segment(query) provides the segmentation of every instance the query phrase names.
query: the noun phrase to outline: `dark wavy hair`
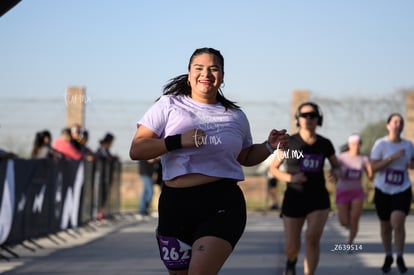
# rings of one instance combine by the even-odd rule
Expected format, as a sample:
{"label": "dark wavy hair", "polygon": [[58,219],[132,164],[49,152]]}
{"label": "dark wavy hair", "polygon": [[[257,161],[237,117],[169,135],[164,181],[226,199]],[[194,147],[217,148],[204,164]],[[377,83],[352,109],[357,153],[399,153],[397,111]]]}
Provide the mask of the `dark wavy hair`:
{"label": "dark wavy hair", "polygon": [[401,119],[402,123],[404,123],[404,119],[402,115],[399,113],[392,113],[388,116],[387,120],[387,124],[390,123],[391,119],[395,116],[397,116]]}
{"label": "dark wavy hair", "polygon": [[50,144],[46,144],[45,141],[45,137],[48,137],[49,139],[49,143],[51,140],[51,135],[50,131],[46,130],[44,130],[36,133],[32,151],[31,156],[34,157],[37,155],[41,147],[44,146],[50,147]]}
{"label": "dark wavy hair", "polygon": [[[183,74],[169,80],[163,89],[163,95],[185,95],[189,96],[191,93],[191,88],[187,82],[188,78],[188,74]],[[205,48],[200,48],[195,50],[191,56],[188,65],[188,70],[190,70],[191,65],[195,57],[202,54],[211,54],[215,55],[218,59],[224,73],[224,59],[222,55],[218,50],[211,48],[203,47]],[[216,99],[219,102],[224,106],[226,110],[229,109],[238,109],[240,108],[236,103],[225,98],[223,94],[221,89],[219,87]]]}

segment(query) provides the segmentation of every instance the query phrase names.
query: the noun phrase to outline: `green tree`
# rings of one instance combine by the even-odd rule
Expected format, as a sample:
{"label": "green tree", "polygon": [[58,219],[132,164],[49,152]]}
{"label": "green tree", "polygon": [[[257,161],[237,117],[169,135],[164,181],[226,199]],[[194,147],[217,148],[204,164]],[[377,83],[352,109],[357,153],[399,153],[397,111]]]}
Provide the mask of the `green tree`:
{"label": "green tree", "polygon": [[381,137],[386,136],[388,132],[386,128],[386,124],[383,120],[379,122],[369,124],[361,131],[361,135],[363,142],[361,148],[361,153],[363,154],[367,154],[369,155],[374,144],[377,139]]}

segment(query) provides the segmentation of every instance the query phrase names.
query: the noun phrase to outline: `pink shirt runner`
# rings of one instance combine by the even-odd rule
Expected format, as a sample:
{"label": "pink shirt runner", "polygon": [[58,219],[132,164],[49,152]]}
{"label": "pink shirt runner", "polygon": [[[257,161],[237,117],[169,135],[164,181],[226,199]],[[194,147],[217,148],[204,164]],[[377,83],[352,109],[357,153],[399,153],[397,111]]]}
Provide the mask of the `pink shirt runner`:
{"label": "pink shirt runner", "polygon": [[77,150],[70,142],[61,138],[57,138],[59,139],[56,139],[53,145],[53,149],[63,154],[66,158],[70,159],[74,159],[77,160],[82,159],[83,156],[82,153]]}
{"label": "pink shirt runner", "polygon": [[345,190],[358,189],[362,188],[362,184],[363,174],[366,166],[369,161],[368,157],[365,155],[354,156],[350,156],[348,152],[342,152],[338,157],[339,162],[341,166],[342,172],[342,176],[339,180],[337,184],[337,189],[341,190]]}

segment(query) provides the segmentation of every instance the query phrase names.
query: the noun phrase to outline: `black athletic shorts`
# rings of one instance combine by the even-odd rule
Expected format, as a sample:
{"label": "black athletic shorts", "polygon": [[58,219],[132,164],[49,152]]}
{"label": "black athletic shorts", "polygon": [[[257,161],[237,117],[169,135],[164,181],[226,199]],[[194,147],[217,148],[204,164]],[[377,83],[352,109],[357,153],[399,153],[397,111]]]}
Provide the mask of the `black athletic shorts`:
{"label": "black athletic shorts", "polygon": [[159,200],[158,234],[162,236],[173,237],[191,246],[195,240],[205,236],[213,236],[221,238],[228,241],[231,245],[234,248],[244,231],[246,223],[246,205],[244,196],[242,191],[235,180],[229,179],[223,179],[214,182],[193,187],[185,188],[172,188],[164,185],[161,192]]}
{"label": "black athletic shorts", "polygon": [[399,210],[403,212],[408,216],[412,200],[412,191],[411,186],[406,190],[396,194],[391,195],[383,192],[379,189],[375,187],[374,201],[376,208],[377,215],[381,221],[390,221],[391,213],[396,210]]}
{"label": "black athletic shorts", "polygon": [[285,216],[289,217],[298,218],[306,217],[310,213],[316,210],[330,209],[330,201],[329,194],[325,188],[321,188],[317,190],[310,190],[306,191],[302,190],[297,190],[291,187],[288,187],[285,192],[282,206],[281,217]]}

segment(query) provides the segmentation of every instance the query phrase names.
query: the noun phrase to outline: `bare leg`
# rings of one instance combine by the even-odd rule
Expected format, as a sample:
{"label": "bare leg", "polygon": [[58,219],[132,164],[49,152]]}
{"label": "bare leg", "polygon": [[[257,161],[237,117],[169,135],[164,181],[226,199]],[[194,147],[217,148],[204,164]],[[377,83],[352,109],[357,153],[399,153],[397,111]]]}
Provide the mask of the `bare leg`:
{"label": "bare leg", "polygon": [[386,256],[384,260],[384,263],[381,269],[384,273],[388,273],[390,271],[392,263],[393,263],[392,250],[392,229],[391,222],[389,221],[380,221],[380,225],[381,237]]}
{"label": "bare leg", "polygon": [[306,239],[306,252],[304,264],[304,275],[314,275],[317,266],[319,261],[320,247],[320,239],[322,235],[324,227],[328,217],[329,213],[329,208],[324,210],[319,210],[311,212],[306,218],[307,222]]}
{"label": "bare leg", "polygon": [[358,232],[359,225],[359,221],[362,213],[363,207],[363,199],[356,199],[351,202],[350,216],[350,233],[348,243],[351,244],[353,243]]}
{"label": "bare leg", "polygon": [[284,224],[285,246],[285,253],[287,257],[288,260],[292,261],[297,258],[298,255],[300,251],[301,243],[301,236],[302,228],[304,224],[305,218],[293,218],[284,216],[283,219]]}
{"label": "bare leg", "polygon": [[396,210],[391,213],[391,217],[390,221],[394,232],[394,242],[397,254],[397,266],[401,274],[407,272],[407,269],[403,258],[403,254],[405,243],[406,232],[405,231],[405,225],[406,215],[405,213],[401,211]]}
{"label": "bare leg", "polygon": [[394,239],[395,247],[397,252],[401,252],[404,250],[405,240],[405,235],[406,237],[405,230],[405,222],[406,216],[404,212],[400,211],[393,211],[391,214],[391,218],[390,220],[392,228],[394,231]]}
{"label": "bare leg", "polygon": [[189,275],[196,274],[210,275],[214,275],[218,274],[221,268],[232,251],[232,247],[230,243],[223,239],[215,237],[210,236],[206,236],[199,239],[195,241],[192,247],[192,256],[188,272]]}
{"label": "bare leg", "polygon": [[274,210],[278,208],[278,198],[277,187],[271,186],[268,189],[269,194],[271,201],[271,206],[272,210]]}
{"label": "bare leg", "polygon": [[346,203],[338,203],[337,205],[338,213],[338,217],[340,224],[348,229],[349,229],[350,223],[350,204]]}
{"label": "bare leg", "polygon": [[387,253],[392,251],[392,229],[391,222],[389,221],[380,221],[380,227],[381,237],[384,249],[386,253]]}

